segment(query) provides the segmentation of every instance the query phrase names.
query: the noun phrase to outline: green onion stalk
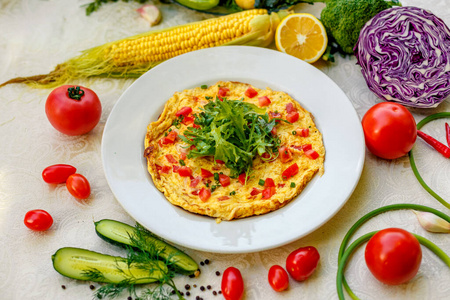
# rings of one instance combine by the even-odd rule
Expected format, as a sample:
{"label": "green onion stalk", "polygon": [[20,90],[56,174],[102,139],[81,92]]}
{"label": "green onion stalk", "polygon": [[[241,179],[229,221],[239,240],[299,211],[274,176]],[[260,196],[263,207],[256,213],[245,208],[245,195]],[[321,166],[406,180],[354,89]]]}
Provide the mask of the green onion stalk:
{"label": "green onion stalk", "polygon": [[[360,246],[371,238],[378,231],[374,231],[366,234],[357,239],[347,248],[348,243],[350,239],[359,227],[361,226],[370,219],[375,216],[388,211],[407,209],[432,213],[450,223],[450,216],[447,215],[437,210],[427,206],[406,203],[404,204],[397,204],[381,207],[370,212],[362,217],[349,229],[342,242],[339,250],[338,259],[338,269],[336,282],[339,299],[345,299],[343,290],[343,286],[352,299],[359,299],[352,291],[345,279],[344,270],[347,262],[351,254]],[[445,253],[436,245],[430,241],[419,235],[414,234],[420,243],[429,249],[434,253],[450,268],[450,257]]]}
{"label": "green onion stalk", "polygon": [[[450,204],[446,201],[429,187],[425,182],[419,173],[414,158],[413,149],[411,149],[409,153],[409,158],[411,167],[417,179],[424,189],[431,195],[441,203],[441,204],[450,209]],[[441,112],[439,113],[433,114],[425,118],[418,123],[417,124],[417,130],[419,130],[426,124],[433,120],[450,117],[450,112]]]}

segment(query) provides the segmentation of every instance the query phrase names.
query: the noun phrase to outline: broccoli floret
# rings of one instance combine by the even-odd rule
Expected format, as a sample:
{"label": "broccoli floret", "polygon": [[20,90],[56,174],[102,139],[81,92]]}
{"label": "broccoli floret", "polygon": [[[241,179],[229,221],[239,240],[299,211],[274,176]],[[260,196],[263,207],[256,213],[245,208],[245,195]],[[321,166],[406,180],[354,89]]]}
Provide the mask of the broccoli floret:
{"label": "broccoli floret", "polygon": [[387,2],[383,0],[325,0],[326,6],[321,13],[321,20],[327,32],[328,37],[339,45],[342,51],[349,54],[353,54],[353,49],[357,42],[360,31],[365,24],[367,22],[378,13],[395,5],[399,5],[397,1]]}

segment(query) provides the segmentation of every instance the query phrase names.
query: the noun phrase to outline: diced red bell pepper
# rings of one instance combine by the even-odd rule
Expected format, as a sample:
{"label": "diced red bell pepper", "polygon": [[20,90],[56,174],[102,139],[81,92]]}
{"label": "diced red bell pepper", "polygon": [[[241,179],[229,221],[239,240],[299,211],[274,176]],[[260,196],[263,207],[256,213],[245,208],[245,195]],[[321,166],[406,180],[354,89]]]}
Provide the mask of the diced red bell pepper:
{"label": "diced red bell pepper", "polygon": [[271,187],[275,187],[275,184],[273,179],[271,178],[266,178],[264,185],[265,188]]}
{"label": "diced red bell pepper", "polygon": [[198,194],[201,200],[201,201],[205,202],[210,198],[211,194],[211,190],[207,188],[203,188],[205,187],[201,188]]}
{"label": "diced red bell pepper", "polygon": [[299,118],[299,113],[297,111],[293,111],[295,112],[288,113],[286,117],[286,120],[291,123],[292,123],[296,122]]}
{"label": "diced red bell pepper", "polygon": [[231,181],[230,177],[224,174],[219,174],[219,181],[222,186],[225,187],[229,185],[230,185]]}
{"label": "diced red bell pepper", "polygon": [[288,147],[284,146],[283,146],[279,148],[279,154],[281,161],[282,162],[284,163],[289,161],[292,160],[292,155],[291,151]]}
{"label": "diced red bell pepper", "polygon": [[177,118],[178,117],[182,115],[186,117],[187,116],[193,111],[191,107],[185,106],[186,107],[182,107],[176,114]]}
{"label": "diced red bell pepper", "polygon": [[319,154],[314,150],[311,149],[304,152],[304,154],[309,158],[314,160],[318,158],[319,156]]}
{"label": "diced red bell pepper", "polygon": [[251,98],[255,97],[258,93],[256,90],[251,87],[247,87],[249,88],[245,91],[245,96],[249,97],[250,98]]}
{"label": "diced red bell pepper", "polygon": [[176,159],[174,158],[172,154],[166,154],[165,157],[169,163],[175,164],[178,163]]}
{"label": "diced red bell pepper", "polygon": [[208,178],[213,176],[213,173],[205,169],[201,168],[201,174],[202,178]]}
{"label": "diced red bell pepper", "polygon": [[245,172],[243,173],[241,173],[238,178],[238,181],[243,185],[245,185],[246,181],[246,176]]}
{"label": "diced red bell pepper", "polygon": [[271,101],[269,97],[267,96],[263,96],[258,98],[258,103],[260,107],[264,107],[269,105],[270,103],[271,105]]}
{"label": "diced red bell pepper", "polygon": [[262,199],[270,199],[276,192],[276,188],[274,187],[267,187],[269,188],[265,188],[262,192]]}
{"label": "diced red bell pepper", "polygon": [[181,166],[178,170],[179,171],[177,171],[180,176],[184,177],[188,177],[192,175],[192,171],[189,167],[185,166]]}
{"label": "diced red bell pepper", "polygon": [[282,176],[283,179],[286,180],[294,176],[299,172],[299,168],[297,164],[298,163],[295,163],[293,164],[283,171]]}

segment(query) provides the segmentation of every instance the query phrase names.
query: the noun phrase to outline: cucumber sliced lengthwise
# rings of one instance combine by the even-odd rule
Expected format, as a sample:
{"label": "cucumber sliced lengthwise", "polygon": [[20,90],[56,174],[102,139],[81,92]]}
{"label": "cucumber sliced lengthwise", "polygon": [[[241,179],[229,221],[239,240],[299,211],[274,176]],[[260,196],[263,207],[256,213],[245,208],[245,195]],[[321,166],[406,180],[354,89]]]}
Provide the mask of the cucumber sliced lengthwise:
{"label": "cucumber sliced lengthwise", "polygon": [[[175,271],[184,274],[198,276],[200,272],[198,264],[189,256],[175,247],[161,240],[144,230],[137,230],[136,228],[124,223],[118,221],[106,219],[95,222],[95,229],[97,234],[106,241],[122,247],[130,247],[138,248],[139,250],[148,252],[153,255],[157,253],[159,258],[165,261],[169,267],[173,267]],[[133,242],[133,239],[139,240],[139,245]]]}
{"label": "cucumber sliced lengthwise", "polygon": [[162,262],[157,260],[145,265],[145,268],[134,263],[128,265],[125,258],[107,255],[79,248],[65,247],[56,251],[52,258],[54,269],[62,275],[74,279],[108,283],[118,284],[124,281],[128,281],[134,284],[143,284],[161,281],[167,277],[168,271],[167,266]]}

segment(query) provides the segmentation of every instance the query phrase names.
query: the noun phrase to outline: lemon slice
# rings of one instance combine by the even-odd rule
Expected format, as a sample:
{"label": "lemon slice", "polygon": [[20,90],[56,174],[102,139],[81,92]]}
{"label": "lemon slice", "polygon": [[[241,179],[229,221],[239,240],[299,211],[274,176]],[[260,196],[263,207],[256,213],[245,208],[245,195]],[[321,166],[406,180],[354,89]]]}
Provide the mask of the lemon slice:
{"label": "lemon slice", "polygon": [[318,60],[322,56],[326,49],[328,41],[326,31],[321,21],[311,14],[305,13],[294,13],[296,14],[291,14],[284,18],[277,28],[275,39],[277,49],[282,52],[286,53],[301,59],[307,62],[312,63]]}

